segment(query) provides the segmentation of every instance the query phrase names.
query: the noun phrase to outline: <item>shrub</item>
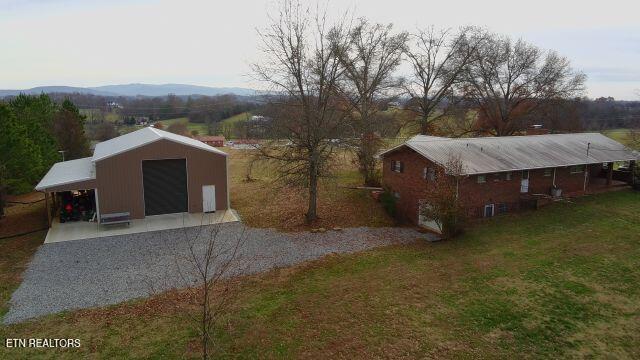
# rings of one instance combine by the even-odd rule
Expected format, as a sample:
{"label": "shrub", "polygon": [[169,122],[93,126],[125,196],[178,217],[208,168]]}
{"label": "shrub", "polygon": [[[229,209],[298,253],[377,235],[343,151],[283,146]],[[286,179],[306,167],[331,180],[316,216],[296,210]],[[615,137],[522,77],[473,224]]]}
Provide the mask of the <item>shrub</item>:
{"label": "shrub", "polygon": [[382,205],[386,212],[391,216],[395,218],[396,218],[397,214],[396,204],[396,200],[392,193],[388,189],[384,189],[386,190],[381,194],[379,198]]}

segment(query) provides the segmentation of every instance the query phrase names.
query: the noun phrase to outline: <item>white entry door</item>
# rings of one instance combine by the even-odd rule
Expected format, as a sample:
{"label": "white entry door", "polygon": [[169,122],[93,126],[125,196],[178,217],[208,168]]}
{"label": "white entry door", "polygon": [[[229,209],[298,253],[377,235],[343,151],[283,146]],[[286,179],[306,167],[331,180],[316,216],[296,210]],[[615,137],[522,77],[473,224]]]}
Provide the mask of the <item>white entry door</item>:
{"label": "white entry door", "polygon": [[205,185],[202,187],[203,205],[203,212],[215,212],[216,208],[215,195],[215,186],[213,185]]}
{"label": "white entry door", "polygon": [[521,193],[528,193],[529,189],[529,171],[527,170],[523,170],[522,173],[521,186],[521,190],[520,188]]}

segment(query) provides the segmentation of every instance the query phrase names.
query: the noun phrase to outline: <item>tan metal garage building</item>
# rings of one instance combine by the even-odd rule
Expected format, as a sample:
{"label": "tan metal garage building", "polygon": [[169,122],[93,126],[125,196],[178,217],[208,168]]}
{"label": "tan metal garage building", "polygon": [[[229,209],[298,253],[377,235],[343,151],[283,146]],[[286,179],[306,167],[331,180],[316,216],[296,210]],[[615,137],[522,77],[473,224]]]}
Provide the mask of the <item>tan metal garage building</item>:
{"label": "tan metal garage building", "polygon": [[93,190],[98,223],[111,214],[125,214],[132,219],[141,219],[145,216],[178,213],[198,213],[229,209],[228,166],[228,157],[226,153],[199,141],[150,127],[147,127],[97,144],[92,157],[56,163],[36,187],[37,191],[42,191],[46,194],[66,191]]}

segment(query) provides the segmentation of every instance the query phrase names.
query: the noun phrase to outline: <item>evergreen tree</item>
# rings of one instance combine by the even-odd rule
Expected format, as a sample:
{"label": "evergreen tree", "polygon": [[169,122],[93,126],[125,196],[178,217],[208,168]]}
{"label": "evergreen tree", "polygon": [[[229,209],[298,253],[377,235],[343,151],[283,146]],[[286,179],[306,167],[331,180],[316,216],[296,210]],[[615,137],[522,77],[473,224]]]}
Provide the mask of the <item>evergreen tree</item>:
{"label": "evergreen tree", "polygon": [[58,149],[65,152],[65,160],[70,160],[85,157],[90,155],[90,150],[88,141],[84,130],[84,126],[86,119],[85,115],[80,114],[79,109],[68,99],[63,102],[61,107],[54,116],[53,129],[53,133],[58,145]]}

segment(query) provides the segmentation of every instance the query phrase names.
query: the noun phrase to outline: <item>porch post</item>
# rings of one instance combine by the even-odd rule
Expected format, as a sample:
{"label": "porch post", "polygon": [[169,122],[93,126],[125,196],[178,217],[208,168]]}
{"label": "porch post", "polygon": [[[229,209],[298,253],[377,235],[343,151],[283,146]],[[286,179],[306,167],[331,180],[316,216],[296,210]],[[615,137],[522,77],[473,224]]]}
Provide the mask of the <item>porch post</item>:
{"label": "porch post", "polygon": [[612,184],[613,166],[614,163],[613,162],[609,162],[607,168],[607,172],[606,185],[609,186]]}
{"label": "porch post", "polygon": [[583,192],[586,194],[588,180],[589,170],[590,172],[589,165],[590,164],[585,164],[584,167],[584,179]]}
{"label": "porch post", "polygon": [[45,211],[47,215],[48,227],[51,227],[51,213],[49,209],[48,191],[46,191],[44,192],[45,198]]}

